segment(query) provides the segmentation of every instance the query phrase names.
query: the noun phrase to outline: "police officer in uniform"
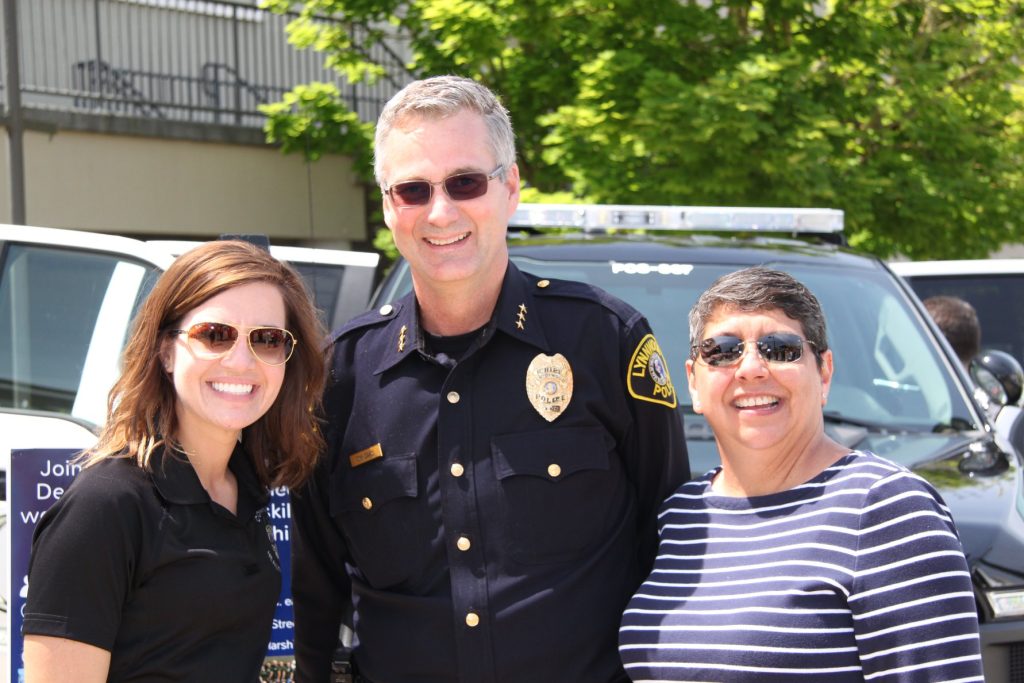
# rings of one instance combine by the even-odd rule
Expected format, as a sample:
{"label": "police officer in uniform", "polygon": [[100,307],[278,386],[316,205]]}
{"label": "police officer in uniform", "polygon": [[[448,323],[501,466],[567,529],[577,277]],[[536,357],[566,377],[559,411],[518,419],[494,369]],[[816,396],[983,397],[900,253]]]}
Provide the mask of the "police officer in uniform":
{"label": "police officer in uniform", "polygon": [[674,385],[646,318],[628,305],[590,285],[544,279],[522,272],[508,260],[505,229],[519,201],[519,177],[509,116],[491,92],[472,80],[446,76],[414,82],[397,94],[382,112],[376,135],[376,174],[383,191],[385,220],[412,272],[414,293],[355,319],[334,334],[325,402],[327,451],[315,476],[294,496],[293,581],[298,682],[327,682],[342,617],[352,614],[354,662],[362,680],[377,683],[606,683],[626,680],[615,646],[622,608],[653,564],[657,541],[656,513],[662,500],[690,476]]}

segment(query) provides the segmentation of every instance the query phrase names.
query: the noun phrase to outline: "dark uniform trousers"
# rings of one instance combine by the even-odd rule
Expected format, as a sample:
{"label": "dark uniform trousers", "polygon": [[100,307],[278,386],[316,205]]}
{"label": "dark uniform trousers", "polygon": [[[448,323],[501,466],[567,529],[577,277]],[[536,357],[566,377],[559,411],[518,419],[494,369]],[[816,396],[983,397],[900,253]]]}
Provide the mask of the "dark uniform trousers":
{"label": "dark uniform trousers", "polygon": [[491,322],[476,333],[457,362],[425,347],[413,295],[357,318],[335,334],[331,350],[331,377],[325,397],[327,454],[309,485],[294,495],[293,573],[298,681],[326,681],[342,615],[354,613],[354,655],[361,674],[376,683],[599,683],[627,680],[617,654],[617,632],[622,609],[652,565],[657,543],[656,512],[663,499],[690,476],[674,388],[658,345],[642,314],[591,285],[534,278],[509,265]]}

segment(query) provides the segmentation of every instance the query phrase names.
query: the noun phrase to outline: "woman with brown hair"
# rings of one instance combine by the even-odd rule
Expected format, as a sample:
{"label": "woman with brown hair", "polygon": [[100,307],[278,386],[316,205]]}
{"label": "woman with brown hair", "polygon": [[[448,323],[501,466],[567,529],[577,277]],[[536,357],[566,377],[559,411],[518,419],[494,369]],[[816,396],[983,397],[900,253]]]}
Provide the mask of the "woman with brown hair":
{"label": "woman with brown hair", "polygon": [[257,681],[280,588],[280,567],[266,510],[268,487],[298,485],[310,473],[323,443],[314,418],[324,379],[321,325],[299,274],[258,247],[239,241],[209,242],[180,256],[159,280],[138,315],[123,357],[123,374],[110,393],[107,419],[97,444],[82,456],[83,469],[61,499],[43,516],[34,536],[24,623],[26,679],[29,683],[186,680]]}

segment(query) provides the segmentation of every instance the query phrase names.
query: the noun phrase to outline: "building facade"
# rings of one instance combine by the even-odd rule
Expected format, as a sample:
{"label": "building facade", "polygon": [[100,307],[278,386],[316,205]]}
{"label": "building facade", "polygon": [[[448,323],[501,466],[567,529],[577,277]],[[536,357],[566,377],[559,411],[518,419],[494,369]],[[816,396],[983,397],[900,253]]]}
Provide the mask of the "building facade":
{"label": "building facade", "polygon": [[408,81],[400,40],[373,46],[371,56],[388,74],[375,84],[350,83],[323,65],[323,55],[289,46],[284,26],[294,17],[267,12],[249,0],[4,0],[2,93],[4,106],[0,124],[0,222],[89,230],[146,237],[202,239],[226,232],[263,233],[279,244],[349,247],[367,243],[367,190],[346,156],[327,156],[312,164],[299,155],[286,155],[265,141],[260,104],[274,102],[297,84],[314,81],[336,82],[347,104],[365,120],[373,121],[390,95]]}

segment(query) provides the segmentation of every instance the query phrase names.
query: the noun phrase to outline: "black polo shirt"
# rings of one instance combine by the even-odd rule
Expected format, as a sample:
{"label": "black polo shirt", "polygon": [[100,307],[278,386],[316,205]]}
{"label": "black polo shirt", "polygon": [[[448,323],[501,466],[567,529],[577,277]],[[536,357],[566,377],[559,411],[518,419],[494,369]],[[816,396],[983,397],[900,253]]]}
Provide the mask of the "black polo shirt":
{"label": "black polo shirt", "polygon": [[627,680],[616,650],[621,611],[652,565],[656,550],[656,514],[660,503],[690,475],[674,388],[646,319],[630,306],[589,285],[536,278],[509,265],[491,322],[455,354],[436,342],[428,349],[412,296],[356,319],[337,333],[332,350],[331,381],[325,395],[327,454],[307,488],[293,492],[293,597],[295,601],[297,680],[310,683],[325,681],[342,614],[354,608],[355,657],[362,674],[373,683],[604,683]]}
{"label": "black polo shirt", "polygon": [[280,566],[265,507],[269,495],[259,484],[245,453],[239,445],[229,462],[238,482],[237,516],[210,500],[191,465],[184,457],[154,453],[151,474],[125,458],[110,459],[81,471],[66,492],[42,517],[34,535],[23,634],[61,637],[87,643],[111,651],[110,681],[215,681],[255,683],[265,655],[280,586]]}

